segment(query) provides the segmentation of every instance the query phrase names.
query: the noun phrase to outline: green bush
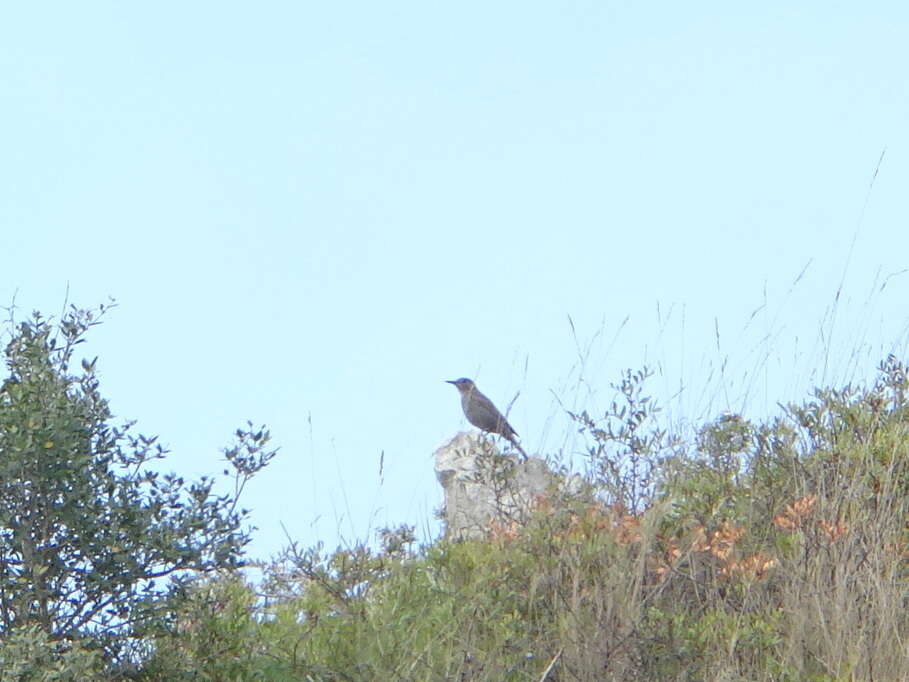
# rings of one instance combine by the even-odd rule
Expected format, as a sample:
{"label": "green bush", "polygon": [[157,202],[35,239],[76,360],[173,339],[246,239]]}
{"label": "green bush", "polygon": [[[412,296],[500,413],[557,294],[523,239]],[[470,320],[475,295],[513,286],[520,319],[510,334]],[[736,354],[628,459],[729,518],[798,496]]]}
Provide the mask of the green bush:
{"label": "green bush", "polygon": [[104,663],[98,650],[87,650],[72,642],[51,638],[39,625],[31,625],[4,633],[3,642],[0,648],[0,680],[10,680],[36,682],[82,682],[89,680],[102,679],[104,675]]}
{"label": "green bush", "polygon": [[[187,484],[179,475],[154,471],[149,464],[167,454],[156,438],[133,433],[133,423],[115,424],[100,390],[93,360],[82,360],[74,374],[75,351],[104,310],[93,311],[71,309],[56,326],[38,314],[10,330],[11,340],[4,351],[8,375],[0,387],[0,636],[7,659],[27,639],[32,653],[41,647],[37,632],[47,639],[49,660],[58,658],[67,669],[82,648],[102,651],[107,663],[127,669],[143,649],[147,632],[167,621],[181,597],[184,581],[189,575],[239,567],[249,534],[241,527],[246,513],[237,509],[237,495],[216,495],[211,477]],[[225,453],[235,468],[236,491],[271,459],[266,430],[238,430],[238,443]],[[29,652],[27,660],[44,660]]]}

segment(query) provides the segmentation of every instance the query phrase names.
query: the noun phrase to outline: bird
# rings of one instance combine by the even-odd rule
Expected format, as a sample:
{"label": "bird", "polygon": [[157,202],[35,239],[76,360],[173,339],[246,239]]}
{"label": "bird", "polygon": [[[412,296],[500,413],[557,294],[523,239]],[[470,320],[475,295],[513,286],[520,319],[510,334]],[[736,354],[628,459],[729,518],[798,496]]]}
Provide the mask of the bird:
{"label": "bird", "polygon": [[521,454],[526,462],[528,456],[516,440],[517,433],[488,397],[479,391],[473,381],[468,378],[460,378],[456,380],[446,380],[446,382],[454,385],[460,391],[462,408],[467,419],[471,424],[483,431],[500,435],[507,439]]}

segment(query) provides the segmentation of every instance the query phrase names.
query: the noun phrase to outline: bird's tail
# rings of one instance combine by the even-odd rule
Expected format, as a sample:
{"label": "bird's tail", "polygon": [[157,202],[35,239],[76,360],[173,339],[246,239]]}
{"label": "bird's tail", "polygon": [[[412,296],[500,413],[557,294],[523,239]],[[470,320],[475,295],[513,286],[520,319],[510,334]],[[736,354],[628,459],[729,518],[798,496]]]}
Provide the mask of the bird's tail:
{"label": "bird's tail", "polygon": [[508,438],[509,441],[514,448],[516,448],[523,457],[524,461],[528,461],[528,456],[516,439],[517,438],[512,437]]}

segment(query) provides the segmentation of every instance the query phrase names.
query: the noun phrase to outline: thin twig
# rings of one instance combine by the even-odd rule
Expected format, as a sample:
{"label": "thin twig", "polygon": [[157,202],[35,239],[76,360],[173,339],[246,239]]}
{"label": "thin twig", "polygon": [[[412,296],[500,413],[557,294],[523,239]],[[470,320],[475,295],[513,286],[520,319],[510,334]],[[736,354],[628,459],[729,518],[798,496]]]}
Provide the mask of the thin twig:
{"label": "thin twig", "polygon": [[564,649],[560,649],[553,658],[547,667],[544,671],[541,677],[539,682],[545,682],[550,672],[551,672],[561,656]]}

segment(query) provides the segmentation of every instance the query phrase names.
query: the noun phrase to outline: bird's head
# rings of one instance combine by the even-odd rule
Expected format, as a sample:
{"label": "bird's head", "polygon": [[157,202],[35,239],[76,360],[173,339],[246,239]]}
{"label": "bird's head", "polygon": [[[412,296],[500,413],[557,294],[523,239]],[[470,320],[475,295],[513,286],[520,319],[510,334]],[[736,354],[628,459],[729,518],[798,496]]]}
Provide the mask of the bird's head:
{"label": "bird's head", "polygon": [[474,382],[470,379],[466,378],[460,378],[456,380],[447,380],[447,383],[453,384],[462,393],[472,390],[475,386]]}

